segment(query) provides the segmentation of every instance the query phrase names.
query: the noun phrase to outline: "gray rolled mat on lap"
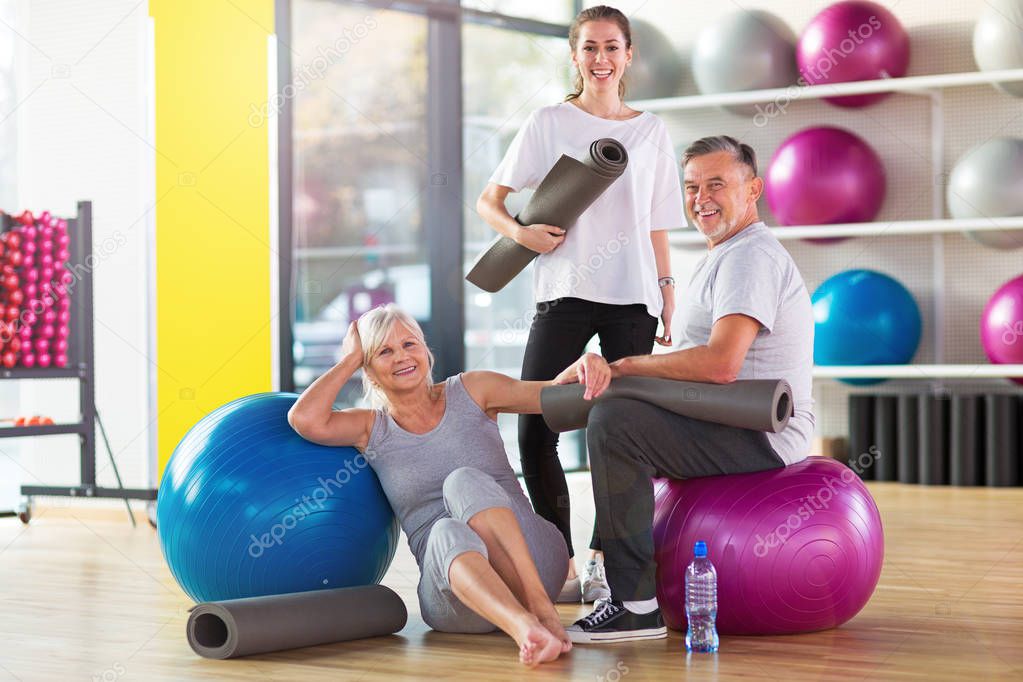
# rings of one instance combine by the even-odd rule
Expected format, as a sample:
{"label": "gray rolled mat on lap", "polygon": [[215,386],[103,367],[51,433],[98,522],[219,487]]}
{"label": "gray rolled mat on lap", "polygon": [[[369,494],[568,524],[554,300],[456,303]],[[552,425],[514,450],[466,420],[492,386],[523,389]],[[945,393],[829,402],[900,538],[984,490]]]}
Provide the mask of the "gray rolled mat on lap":
{"label": "gray rolled mat on lap", "polygon": [[[628,162],[627,152],[619,141],[609,138],[601,138],[592,143],[587,157],[580,161],[565,155],[561,157],[540,183],[527,205],[515,218],[521,225],[546,224],[568,229],[578,218],[626,169]],[[477,259],[466,277],[468,281],[491,293],[499,291],[537,257],[537,253],[504,236],[498,236]]]}
{"label": "gray rolled mat on lap", "polygon": [[397,593],[381,585],[364,586],[201,603],[192,609],[186,627],[187,640],[196,653],[206,658],[223,659],[352,640],[395,633],[403,628],[407,621],[407,609]]}
{"label": "gray rolled mat on lap", "polygon": [[680,415],[735,427],[777,433],[784,429],[792,413],[793,403],[791,388],[786,380],[741,380],[726,384],[715,384],[672,380],[652,377],[623,377],[613,380],[608,388],[596,399],[586,401],[583,397],[585,387],[578,383],[546,387],[541,392],[542,417],[553,432],[564,432],[585,427],[590,411],[595,404],[611,398],[630,398],[650,403]]}

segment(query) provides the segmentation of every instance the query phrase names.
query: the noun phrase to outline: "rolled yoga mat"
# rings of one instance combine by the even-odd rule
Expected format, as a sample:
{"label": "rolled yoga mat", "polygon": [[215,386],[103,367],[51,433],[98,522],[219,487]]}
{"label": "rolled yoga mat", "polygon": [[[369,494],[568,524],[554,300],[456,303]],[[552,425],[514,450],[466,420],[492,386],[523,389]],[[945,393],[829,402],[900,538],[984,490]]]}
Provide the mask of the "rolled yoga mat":
{"label": "rolled yoga mat", "polygon": [[206,658],[223,659],[352,640],[395,633],[406,625],[407,610],[399,595],[380,584],[201,603],[192,609],[186,628],[187,641],[196,653]]}
{"label": "rolled yoga mat", "polygon": [[950,401],[947,395],[939,394],[935,395],[921,395],[919,402],[919,435],[918,467],[919,483],[925,485],[947,485],[949,465],[949,427]]}
{"label": "rolled yoga mat", "polygon": [[875,473],[873,480],[884,481],[897,481],[897,444],[898,432],[897,409],[897,395],[879,395],[875,397],[873,422],[874,430],[874,444],[876,448],[873,467]]}
{"label": "rolled yoga mat", "polygon": [[626,398],[644,401],[683,416],[735,427],[777,433],[784,429],[792,413],[793,405],[791,388],[786,380],[741,380],[726,384],[715,384],[681,381],[649,377],[623,377],[614,380],[598,398],[586,400],[582,397],[586,388],[579,383],[546,387],[541,392],[541,405],[544,421],[553,432],[564,432],[585,427],[592,406],[607,399]]}
{"label": "rolled yoga mat", "polygon": [[985,454],[984,425],[982,408],[983,404],[982,396],[974,395],[953,395],[951,399],[950,452],[949,484],[955,486],[978,486],[982,484],[983,478],[982,466]]}
{"label": "rolled yoga mat", "polygon": [[[626,169],[628,162],[627,152],[621,143],[611,138],[601,138],[591,144],[588,156],[581,161],[563,154],[540,183],[527,205],[515,218],[521,225],[548,224],[567,230],[578,218]],[[501,290],[539,254],[504,236],[498,236],[477,259],[466,277],[468,281],[491,293]]]}
{"label": "rolled yoga mat", "polygon": [[918,448],[919,436],[918,429],[919,395],[907,394],[897,396],[897,421],[898,425],[897,442],[897,476],[901,483],[918,483]]}
{"label": "rolled yoga mat", "polygon": [[849,434],[847,458],[847,465],[863,480],[873,480],[875,471],[874,467],[876,463],[874,453],[871,449],[876,443],[874,436],[874,421],[875,397],[871,394],[850,394],[848,398],[848,426]]}

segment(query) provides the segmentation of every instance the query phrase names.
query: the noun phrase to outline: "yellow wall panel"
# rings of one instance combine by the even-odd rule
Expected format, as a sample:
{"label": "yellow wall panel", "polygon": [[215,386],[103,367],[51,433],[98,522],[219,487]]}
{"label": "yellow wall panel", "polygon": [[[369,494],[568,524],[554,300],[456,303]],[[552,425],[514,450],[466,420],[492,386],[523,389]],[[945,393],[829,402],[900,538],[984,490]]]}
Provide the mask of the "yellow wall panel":
{"label": "yellow wall panel", "polygon": [[268,145],[266,123],[254,128],[248,119],[253,105],[260,107],[268,98],[267,40],[274,23],[273,0],[150,0],[155,30],[156,262],[156,332],[158,461],[161,474],[176,444],[195,422],[213,409],[237,397],[272,389],[271,337],[276,323],[271,316],[271,245],[269,203]]}

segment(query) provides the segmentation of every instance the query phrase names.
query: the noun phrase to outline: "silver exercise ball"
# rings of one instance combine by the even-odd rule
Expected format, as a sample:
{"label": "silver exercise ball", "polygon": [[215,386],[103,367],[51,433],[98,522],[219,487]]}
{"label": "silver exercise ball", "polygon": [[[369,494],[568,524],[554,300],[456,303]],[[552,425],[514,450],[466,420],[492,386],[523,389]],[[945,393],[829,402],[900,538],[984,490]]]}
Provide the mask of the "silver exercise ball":
{"label": "silver exercise ball", "polygon": [[[728,14],[701,31],[694,46],[692,60],[693,77],[700,92],[706,94],[784,87],[795,84],[799,76],[796,59],[796,35],[787,24],[775,15],[762,10],[740,10]],[[756,111],[754,106],[729,107],[732,112],[750,115]]]}
{"label": "silver exercise ball", "polygon": [[638,100],[678,96],[683,72],[682,60],[672,43],[657,27],[643,20],[633,19],[630,23],[633,48],[633,59],[625,78],[627,100]]}
{"label": "silver exercise ball", "polygon": [[[950,176],[947,191],[948,208],[953,217],[963,219],[1023,216],[1023,139],[1002,137],[989,140],[970,150],[959,159]],[[999,249],[1013,249],[1023,246],[1023,230],[996,230],[990,231],[966,232],[970,238],[986,246]]]}
{"label": "silver exercise ball", "polygon": [[[976,63],[981,71],[986,71],[1023,68],[1023,0],[985,0],[973,36],[973,50]],[[1023,97],[1023,81],[995,84],[998,89],[1017,97]]]}

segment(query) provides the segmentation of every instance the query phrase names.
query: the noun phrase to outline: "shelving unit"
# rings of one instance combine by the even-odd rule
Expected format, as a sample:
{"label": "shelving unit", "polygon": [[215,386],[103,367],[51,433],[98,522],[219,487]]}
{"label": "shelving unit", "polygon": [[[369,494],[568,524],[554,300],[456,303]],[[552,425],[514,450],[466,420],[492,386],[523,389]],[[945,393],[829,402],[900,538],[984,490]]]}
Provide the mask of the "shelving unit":
{"label": "shelving unit", "polygon": [[977,379],[1023,377],[1023,364],[988,365],[984,364],[922,364],[914,365],[905,365],[815,366],[813,372],[814,378],[845,379],[870,378],[931,380],[932,379]]}
{"label": "shelving unit", "polygon": [[[96,486],[96,427],[103,431],[95,406],[95,387],[93,303],[92,242],[91,202],[78,202],[76,217],[68,219],[68,232],[71,236],[69,266],[76,278],[73,284],[68,357],[70,366],[66,368],[22,368],[0,369],[0,379],[25,380],[50,379],[78,379],[81,421],[73,423],[35,426],[0,428],[0,438],[15,438],[77,434],[80,442],[80,482],[76,485],[23,485],[20,491],[26,499],[17,513],[25,524],[31,518],[32,496],[52,496],[125,499],[156,500],[156,489],[109,488]],[[11,218],[5,215],[5,229],[9,227]]]}
{"label": "shelving unit", "polygon": [[[934,286],[934,344],[935,364],[868,366],[818,366],[814,368],[814,379],[865,378],[944,380],[949,379],[1000,379],[1023,376],[1023,365],[943,364],[944,346],[942,335],[945,324],[942,288],[945,284],[943,235],[948,233],[1023,230],[1023,216],[968,219],[945,219],[945,197],[940,183],[932,182],[931,218],[917,220],[773,227],[772,231],[779,240],[862,237],[877,238],[911,235],[931,236],[935,264],[932,275]],[[931,178],[938,178],[944,168],[944,108],[943,93],[944,89],[1023,81],[1023,69],[927,75],[820,85],[795,85],[783,88],[653,99],[634,102],[633,108],[663,113],[740,105],[770,104],[759,109],[757,114],[769,120],[784,114],[784,109],[796,102],[841,96],[890,92],[930,98],[930,146]],[[673,246],[690,248],[706,245],[703,236],[693,229],[672,231],[668,240]]]}
{"label": "shelving unit", "polygon": [[784,101],[790,103],[794,101],[887,92],[900,92],[913,95],[932,96],[944,89],[950,88],[1023,81],[1023,69],[927,75],[853,82],[801,86],[797,85],[779,88],[642,100],[631,103],[633,109],[660,112]]}
{"label": "shelving unit", "polygon": [[[773,227],[772,232],[779,240],[828,238],[898,236],[903,235],[929,235],[964,232],[1023,230],[1023,217],[1003,217],[997,218],[962,219],[939,219],[902,221]],[[672,232],[669,237],[669,242],[674,245],[685,246],[702,246],[706,244],[704,237],[694,229],[681,229]]]}

